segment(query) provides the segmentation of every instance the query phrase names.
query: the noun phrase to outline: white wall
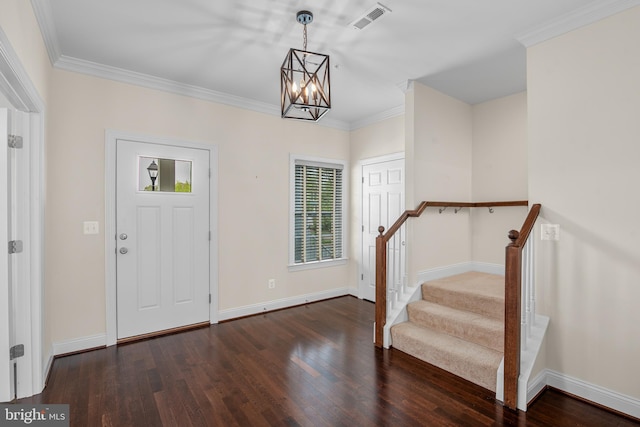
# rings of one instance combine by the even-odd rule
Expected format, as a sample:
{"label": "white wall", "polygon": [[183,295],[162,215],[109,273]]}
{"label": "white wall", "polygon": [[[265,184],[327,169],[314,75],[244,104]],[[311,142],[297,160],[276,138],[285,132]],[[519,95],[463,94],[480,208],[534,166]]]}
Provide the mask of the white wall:
{"label": "white wall", "polygon": [[548,369],[636,398],[640,398],[639,364],[640,358],[640,309],[640,250],[637,245],[640,234],[640,193],[637,188],[640,178],[640,42],[640,6],[528,48],[529,174],[529,197],[543,204],[542,217],[548,222],[560,224],[560,242],[540,242],[539,249],[542,262],[537,275],[539,309],[551,318],[547,346]]}
{"label": "white wall", "polygon": [[[289,154],[294,153],[349,160],[349,133],[308,123],[283,120],[277,117],[55,69],[52,78],[49,149],[47,161],[48,200],[46,220],[47,239],[47,320],[50,324],[52,340],[56,342],[105,333],[105,255],[104,251],[105,193],[105,129],[216,144],[219,148],[219,310],[225,310],[349,286],[349,265],[294,272],[288,272]],[[101,225],[101,234],[93,236],[82,235],[82,221],[97,220]],[[276,289],[268,289],[267,280],[276,278]]]}
{"label": "white wall", "polygon": [[[527,158],[527,96],[525,92],[474,105],[472,109],[473,131],[472,176],[472,202],[495,201],[527,200],[528,179]],[[472,223],[472,260],[478,262],[505,265],[505,246],[509,243],[508,232],[512,229],[520,230],[527,213],[527,207],[504,207],[494,209],[494,213],[490,213],[488,209],[473,209],[471,213]]]}
{"label": "white wall", "polygon": [[[412,209],[421,201],[471,201],[472,133],[472,106],[416,82],[408,94],[406,104],[405,128],[407,157],[407,203],[413,203]],[[471,256],[470,235],[470,219],[468,209],[455,214],[451,208],[441,214],[431,207],[419,218],[410,222],[408,229],[409,261],[408,271],[410,284],[415,283],[419,272],[430,268],[470,261]]]}

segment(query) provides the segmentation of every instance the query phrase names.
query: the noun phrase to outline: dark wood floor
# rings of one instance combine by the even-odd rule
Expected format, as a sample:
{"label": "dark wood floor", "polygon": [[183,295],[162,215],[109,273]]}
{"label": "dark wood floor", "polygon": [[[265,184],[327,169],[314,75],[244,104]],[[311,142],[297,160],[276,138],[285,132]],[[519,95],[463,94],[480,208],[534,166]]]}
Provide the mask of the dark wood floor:
{"label": "dark wood floor", "polygon": [[351,297],[344,297],[224,323],[205,328],[55,359],[46,390],[42,394],[20,401],[24,403],[70,403],[71,426],[275,426],[506,426],[517,425],[548,426],[639,426],[632,421],[551,390],[546,391],[526,412],[515,413],[503,408],[489,391],[397,351],[377,349],[372,345],[374,305]]}

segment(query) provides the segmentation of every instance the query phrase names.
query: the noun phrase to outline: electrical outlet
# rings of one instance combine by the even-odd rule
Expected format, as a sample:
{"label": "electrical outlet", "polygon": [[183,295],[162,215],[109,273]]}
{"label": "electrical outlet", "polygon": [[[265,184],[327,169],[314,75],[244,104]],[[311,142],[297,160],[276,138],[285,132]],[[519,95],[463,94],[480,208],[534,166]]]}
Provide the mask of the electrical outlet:
{"label": "electrical outlet", "polygon": [[545,240],[558,241],[560,240],[560,231],[559,224],[541,224],[541,240]]}
{"label": "electrical outlet", "polygon": [[275,287],[275,279],[269,279],[268,282],[268,288],[270,289],[274,289]]}
{"label": "electrical outlet", "polygon": [[99,223],[96,221],[87,221],[83,222],[83,231],[85,235],[94,234],[99,234]]}

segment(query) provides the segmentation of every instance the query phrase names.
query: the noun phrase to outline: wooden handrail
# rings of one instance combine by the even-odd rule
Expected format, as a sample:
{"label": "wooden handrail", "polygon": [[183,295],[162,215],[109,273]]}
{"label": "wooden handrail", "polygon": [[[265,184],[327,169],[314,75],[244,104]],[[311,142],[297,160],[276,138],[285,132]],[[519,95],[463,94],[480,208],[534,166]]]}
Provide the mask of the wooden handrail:
{"label": "wooden handrail", "polygon": [[521,308],[522,268],[522,252],[537,219],[541,208],[541,204],[533,204],[519,232],[515,230],[511,230],[508,235],[511,242],[506,248],[505,273],[505,322],[504,345],[504,405],[513,410],[517,409],[518,380],[519,376],[521,341]]}
{"label": "wooden handrail", "polygon": [[[489,202],[477,202],[473,203],[467,202],[448,202],[428,201],[424,201],[419,204],[417,208],[413,210],[406,210],[387,231],[384,235],[385,242],[389,240],[393,236],[409,217],[419,217],[427,207],[485,207],[489,208],[494,207],[517,206],[528,206],[528,201],[511,201]],[[381,235],[384,233],[384,227],[378,229]]]}
{"label": "wooden handrail", "polygon": [[387,289],[387,254],[386,245],[393,235],[398,231],[408,218],[421,216],[427,207],[467,207],[471,208],[484,207],[490,208],[497,207],[520,206],[528,206],[528,201],[525,200],[521,201],[470,202],[456,202],[422,201],[415,210],[406,210],[386,232],[383,226],[378,227],[379,235],[376,239],[376,297],[375,320],[375,332],[374,342],[377,347],[383,347],[384,327],[386,323],[387,309],[387,303],[386,299]]}

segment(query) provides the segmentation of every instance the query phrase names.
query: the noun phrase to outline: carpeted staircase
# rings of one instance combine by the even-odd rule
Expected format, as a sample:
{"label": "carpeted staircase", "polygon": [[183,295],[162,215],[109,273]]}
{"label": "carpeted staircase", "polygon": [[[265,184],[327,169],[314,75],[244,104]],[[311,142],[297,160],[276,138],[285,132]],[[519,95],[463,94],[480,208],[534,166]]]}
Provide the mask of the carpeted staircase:
{"label": "carpeted staircase", "polygon": [[391,329],[392,343],[393,347],[495,392],[496,388],[496,372],[503,357],[504,333],[504,277],[481,272],[470,272],[428,282],[422,285],[422,300],[412,302],[407,306],[409,321],[395,325]]}

